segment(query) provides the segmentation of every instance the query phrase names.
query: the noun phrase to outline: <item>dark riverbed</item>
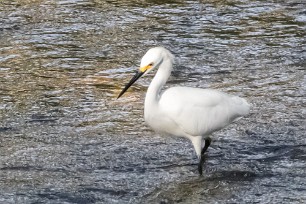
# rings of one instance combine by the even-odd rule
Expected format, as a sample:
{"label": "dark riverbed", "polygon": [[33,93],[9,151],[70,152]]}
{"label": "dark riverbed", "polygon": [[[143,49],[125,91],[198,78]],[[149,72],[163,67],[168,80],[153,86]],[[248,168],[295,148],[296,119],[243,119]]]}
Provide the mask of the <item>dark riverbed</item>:
{"label": "dark riverbed", "polygon": [[[170,0],[166,1],[68,0],[0,0],[0,203],[287,203],[306,203],[306,106],[306,3],[302,1],[252,1],[218,0],[196,1]],[[140,59],[146,50],[157,45],[165,46],[173,52],[176,57],[174,73],[166,87],[177,85],[217,89],[246,98],[252,104],[251,115],[236,122],[227,128],[213,135],[213,142],[209,150],[203,178],[198,176],[196,157],[191,143],[184,139],[163,137],[153,132],[145,125],[143,117],[143,103],[150,76],[144,78],[120,99],[116,100],[117,95],[139,65]]]}

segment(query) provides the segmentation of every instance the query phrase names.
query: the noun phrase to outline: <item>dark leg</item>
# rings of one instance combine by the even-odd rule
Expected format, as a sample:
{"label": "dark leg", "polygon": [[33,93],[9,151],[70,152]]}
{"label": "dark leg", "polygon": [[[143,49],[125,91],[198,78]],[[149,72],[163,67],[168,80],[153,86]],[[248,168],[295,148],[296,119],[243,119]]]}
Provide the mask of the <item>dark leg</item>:
{"label": "dark leg", "polygon": [[202,176],[203,170],[203,165],[205,161],[204,153],[206,152],[211,143],[211,138],[207,137],[206,139],[205,137],[205,145],[202,150],[201,153],[201,155],[200,160],[198,165],[198,169],[200,176]]}

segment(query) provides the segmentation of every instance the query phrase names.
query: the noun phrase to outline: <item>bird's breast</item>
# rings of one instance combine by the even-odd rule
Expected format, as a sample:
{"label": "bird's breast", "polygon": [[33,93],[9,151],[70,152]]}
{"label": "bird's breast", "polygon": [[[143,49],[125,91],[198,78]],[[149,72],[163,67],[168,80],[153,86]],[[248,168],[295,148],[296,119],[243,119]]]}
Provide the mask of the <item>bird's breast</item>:
{"label": "bird's breast", "polygon": [[177,136],[184,137],[185,135],[184,131],[182,131],[175,121],[168,117],[168,116],[158,112],[159,111],[150,111],[146,112],[146,110],[144,115],[145,117],[145,122],[156,132],[172,135]]}

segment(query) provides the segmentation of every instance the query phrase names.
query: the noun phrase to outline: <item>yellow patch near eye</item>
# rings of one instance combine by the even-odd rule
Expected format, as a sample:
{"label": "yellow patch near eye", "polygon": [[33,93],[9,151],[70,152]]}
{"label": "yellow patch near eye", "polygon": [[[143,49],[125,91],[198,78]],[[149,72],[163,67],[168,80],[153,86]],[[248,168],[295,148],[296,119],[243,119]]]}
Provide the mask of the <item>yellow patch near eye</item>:
{"label": "yellow patch near eye", "polygon": [[151,68],[153,66],[151,65],[147,65],[147,66],[142,67],[138,70],[141,72],[144,72]]}

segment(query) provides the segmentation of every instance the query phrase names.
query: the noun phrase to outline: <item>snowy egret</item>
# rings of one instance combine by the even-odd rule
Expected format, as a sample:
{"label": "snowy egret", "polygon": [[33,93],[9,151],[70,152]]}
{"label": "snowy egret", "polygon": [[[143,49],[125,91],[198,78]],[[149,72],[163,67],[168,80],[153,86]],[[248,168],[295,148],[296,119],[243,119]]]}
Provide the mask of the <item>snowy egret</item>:
{"label": "snowy egret", "polygon": [[[251,106],[242,98],[236,96],[232,96],[216,90],[186,87],[173,87],[166,90],[162,93],[161,90],[171,74],[174,57],[168,50],[162,47],[150,48],[142,58],[139,70],[121,92],[117,98],[121,97],[133,83],[139,79],[142,75],[146,74],[157,67],[159,69],[148,88],[145,99],[144,110],[144,117],[147,124],[155,131],[181,137],[185,137],[191,140],[199,160],[198,169],[200,175],[202,175],[202,167],[205,160],[204,155],[211,142],[209,135],[214,132],[221,129],[229,124],[237,118],[248,114]],[[205,144],[202,149],[202,137],[205,137]]]}

